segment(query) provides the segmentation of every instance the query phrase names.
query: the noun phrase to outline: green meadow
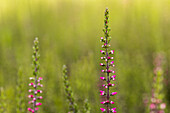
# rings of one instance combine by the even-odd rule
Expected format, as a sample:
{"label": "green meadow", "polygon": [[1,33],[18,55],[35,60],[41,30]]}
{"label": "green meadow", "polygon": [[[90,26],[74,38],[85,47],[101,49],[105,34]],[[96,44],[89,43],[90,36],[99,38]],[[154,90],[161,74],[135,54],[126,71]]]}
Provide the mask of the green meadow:
{"label": "green meadow", "polygon": [[16,104],[18,92],[17,87],[17,82],[20,74],[19,70],[22,69],[22,74],[21,78],[24,82],[23,86],[24,88],[22,92],[24,93],[25,113],[28,113],[27,109],[30,105],[28,103],[29,77],[32,76],[32,48],[35,37],[39,37],[40,56],[40,74],[43,78],[43,98],[42,105],[38,113],[67,113],[69,102],[67,101],[64,89],[62,75],[62,68],[65,63],[68,67],[68,73],[69,79],[75,98],[80,110],[83,110],[84,100],[88,98],[91,109],[91,113],[101,113],[100,107],[104,106],[100,104],[101,100],[100,91],[102,83],[99,77],[102,75],[100,65],[101,61],[100,57],[102,56],[100,52],[102,44],[99,38],[104,36],[103,30],[104,24],[104,13],[106,6],[110,12],[109,20],[110,34],[112,38],[110,43],[111,47],[109,47],[115,51],[114,57],[116,76],[115,86],[110,90],[118,92],[116,96],[110,98],[116,103],[112,106],[117,108],[117,113],[149,113],[149,107],[153,83],[154,73],[154,63],[153,63],[157,53],[164,55],[162,70],[163,68],[163,91],[161,92],[164,96],[162,101],[166,103],[166,109],[165,113],[170,113],[170,48],[170,0],[0,0],[0,87],[3,87],[5,99],[0,98],[0,103],[6,103],[6,112],[1,113],[16,113],[17,104]]}

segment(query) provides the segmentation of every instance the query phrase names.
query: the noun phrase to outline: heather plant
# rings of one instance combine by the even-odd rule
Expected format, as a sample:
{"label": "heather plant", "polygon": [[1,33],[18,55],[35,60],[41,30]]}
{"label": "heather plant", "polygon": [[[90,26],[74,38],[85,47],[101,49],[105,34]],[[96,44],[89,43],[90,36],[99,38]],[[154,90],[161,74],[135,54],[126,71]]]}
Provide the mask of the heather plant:
{"label": "heather plant", "polygon": [[25,92],[24,88],[25,84],[23,80],[23,72],[21,68],[19,68],[18,75],[17,84],[16,88],[17,92],[16,101],[17,105],[16,109],[16,113],[25,113],[26,112],[25,109],[26,105],[25,104],[25,94],[24,90]]}
{"label": "heather plant", "polygon": [[116,85],[111,83],[111,82],[116,80],[115,79],[116,75],[110,75],[115,73],[115,71],[110,69],[112,67],[114,67],[114,61],[112,61],[113,59],[114,58],[110,56],[113,55],[114,51],[115,50],[109,50],[110,44],[109,45],[111,38],[109,34],[110,30],[110,29],[108,25],[109,21],[109,11],[106,7],[105,14],[104,27],[103,31],[105,36],[104,39],[102,36],[101,39],[102,44],[103,42],[102,48],[104,49],[99,51],[105,56],[101,57],[101,58],[103,62],[99,64],[104,68],[102,71],[102,72],[107,74],[106,75],[105,77],[100,77],[101,80],[105,81],[105,84],[102,86],[106,89],[103,91],[104,90],[100,90],[100,94],[101,96],[105,96],[105,98],[106,100],[101,102],[101,104],[106,105],[106,109],[104,108],[100,108],[102,112],[106,112],[109,113],[111,112],[116,113],[116,108],[110,108],[112,107],[111,104],[114,104],[114,101],[111,101],[110,97],[115,95],[118,93],[116,92],[110,92],[110,88]]}
{"label": "heather plant", "polygon": [[164,56],[163,55],[159,53],[156,57],[154,61],[154,67],[155,65],[154,72],[154,76],[153,83],[152,94],[150,106],[150,113],[165,113],[166,104],[163,101],[164,98],[163,87],[164,74],[163,65]]}
{"label": "heather plant", "polygon": [[69,104],[69,112],[67,113],[78,113],[78,108],[74,98],[73,93],[68,80],[67,69],[66,65],[64,65],[63,68],[63,73],[64,87],[67,97]]}
{"label": "heather plant", "polygon": [[87,98],[84,103],[84,113],[90,113],[91,108],[90,107],[88,100]]}
{"label": "heather plant", "polygon": [[6,107],[7,109],[6,98],[5,93],[3,87],[0,87],[0,101],[1,99],[0,104],[0,113],[6,113],[7,111]]}
{"label": "heather plant", "polygon": [[40,56],[39,51],[39,43],[38,38],[35,38],[34,42],[33,51],[33,56],[32,54],[33,62],[32,66],[33,68],[33,76],[30,77],[31,83],[29,83],[30,88],[29,91],[30,95],[28,95],[28,98],[32,99],[29,102],[29,103],[31,107],[28,108],[28,112],[29,111],[33,113],[37,113],[38,109],[39,111],[39,106],[40,106],[43,104],[40,102],[43,97],[41,96],[42,90],[41,90],[43,86],[41,82],[42,82],[43,78],[42,80],[42,77],[39,77],[39,65],[40,67],[39,60]]}

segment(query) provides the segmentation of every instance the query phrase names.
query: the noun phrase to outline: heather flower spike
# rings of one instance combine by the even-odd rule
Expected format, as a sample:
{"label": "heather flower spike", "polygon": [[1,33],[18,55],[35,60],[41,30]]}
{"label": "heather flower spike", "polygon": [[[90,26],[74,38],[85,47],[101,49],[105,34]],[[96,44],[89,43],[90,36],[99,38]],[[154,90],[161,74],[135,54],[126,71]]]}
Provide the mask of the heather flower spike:
{"label": "heather flower spike", "polygon": [[116,113],[116,108],[111,108],[111,104],[115,104],[113,103],[115,102],[110,100],[110,96],[113,96],[117,94],[117,92],[110,92],[109,88],[110,89],[112,86],[113,88],[115,84],[109,83],[115,80],[116,75],[111,75],[116,72],[115,71],[110,69],[112,66],[112,68],[114,67],[113,62],[114,64],[113,58],[114,57],[110,56],[114,54],[114,50],[110,50],[109,48],[110,46],[109,41],[110,43],[111,37],[109,35],[110,28],[108,27],[109,19],[109,11],[110,10],[106,9],[105,14],[104,27],[103,31],[105,36],[104,39],[102,36],[101,39],[102,44],[103,42],[102,48],[104,49],[100,50],[100,51],[103,56],[101,58],[103,62],[99,64],[105,69],[100,70],[107,75],[104,77],[100,77],[101,80],[105,81],[105,84],[103,85],[104,89],[104,91],[101,90],[100,93],[101,96],[105,96],[106,98],[106,100],[101,102],[101,104],[105,105],[107,107],[105,108],[100,108],[101,110],[101,112],[105,112],[109,113],[111,112]]}
{"label": "heather flower spike", "polygon": [[90,109],[91,109],[87,98],[84,103],[84,113],[90,113]]}
{"label": "heather flower spike", "polygon": [[166,104],[163,101],[164,95],[162,91],[163,91],[163,81],[164,79],[163,72],[164,74],[163,69],[163,63],[164,57],[160,52],[156,57],[154,61],[154,67],[155,65],[154,72],[155,75],[154,78],[152,92],[151,102],[149,107],[150,109],[150,113],[165,113]]}
{"label": "heather flower spike", "polygon": [[40,67],[39,60],[40,56],[39,51],[39,43],[38,38],[35,38],[34,42],[33,51],[33,56],[32,54],[33,62],[33,76],[30,77],[30,81],[31,81],[29,84],[30,89],[27,91],[31,94],[28,95],[28,98],[30,98],[30,101],[27,103],[31,104],[30,107],[29,109],[28,107],[28,111],[32,112],[33,113],[37,113],[38,109],[39,111],[39,106],[40,106],[43,104],[40,102],[43,97],[41,95],[42,92],[41,87],[43,87],[42,83],[41,83],[43,79],[41,78],[43,77],[39,77],[39,65]]}
{"label": "heather flower spike", "polygon": [[63,74],[64,86],[68,101],[69,101],[69,112],[67,113],[78,113],[78,112],[77,103],[76,105],[75,100],[73,96],[73,93],[68,80],[67,69],[66,65],[64,65],[63,68]]}

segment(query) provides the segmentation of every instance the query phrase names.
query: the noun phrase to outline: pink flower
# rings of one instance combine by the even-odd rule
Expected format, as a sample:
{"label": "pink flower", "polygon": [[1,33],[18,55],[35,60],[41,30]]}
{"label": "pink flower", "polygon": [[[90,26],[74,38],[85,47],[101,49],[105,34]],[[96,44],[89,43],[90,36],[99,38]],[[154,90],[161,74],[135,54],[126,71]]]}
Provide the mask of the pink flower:
{"label": "pink flower", "polygon": [[112,50],[108,53],[110,54],[114,54],[114,50]]}
{"label": "pink flower", "polygon": [[33,83],[29,83],[29,86],[33,86],[35,84]]}
{"label": "pink flower", "polygon": [[116,75],[113,75],[109,78],[112,79],[114,82]]}
{"label": "pink flower", "polygon": [[106,71],[109,73],[115,73],[115,71],[111,70]]}
{"label": "pink flower", "polygon": [[117,94],[117,92],[112,92],[111,95],[112,96]]}
{"label": "pink flower", "polygon": [[101,72],[105,72],[105,70],[101,70]]}
{"label": "pink flower", "polygon": [[29,90],[28,92],[32,92],[34,90],[30,89]]}
{"label": "pink flower", "polygon": [[39,95],[38,99],[42,99],[44,97],[40,96]]}
{"label": "pink flower", "polygon": [[156,107],[156,105],[152,103],[150,105],[150,109],[155,109]]}
{"label": "pink flower", "polygon": [[104,50],[100,50],[101,53],[104,54],[105,54],[105,51]]}
{"label": "pink flower", "polygon": [[113,84],[109,83],[108,86],[114,86],[116,84]]}
{"label": "pink flower", "polygon": [[100,63],[100,66],[105,66],[105,64],[104,63]]}
{"label": "pink flower", "polygon": [[108,60],[113,59],[113,57],[107,57]]}
{"label": "pink flower", "polygon": [[34,109],[37,111],[40,109],[38,107]]}
{"label": "pink flower", "polygon": [[161,103],[160,105],[160,109],[165,109],[166,108],[166,104],[165,103]]}
{"label": "pink flower", "polygon": [[101,57],[102,60],[106,59],[106,57]]}
{"label": "pink flower", "polygon": [[112,101],[109,102],[112,104],[114,104],[114,102]]}
{"label": "pink flower", "polygon": [[42,91],[41,90],[37,90],[38,93],[42,93]]}
{"label": "pink flower", "polygon": [[28,111],[32,111],[32,109],[30,108],[28,108]]}
{"label": "pink flower", "polygon": [[114,113],[116,113],[116,110],[115,112],[116,108],[112,108],[111,111]]}
{"label": "pink flower", "polygon": [[104,77],[100,77],[101,80],[106,80],[106,78]]}
{"label": "pink flower", "polygon": [[101,94],[99,95],[105,95],[105,92],[101,90],[100,91]]}
{"label": "pink flower", "polygon": [[35,96],[31,95],[28,95],[28,98],[33,98]]}
{"label": "pink flower", "polygon": [[38,106],[42,105],[42,103],[36,103],[36,106]]}
{"label": "pink flower", "polygon": [[102,102],[101,103],[101,104],[105,104],[105,101],[104,101]]}
{"label": "pink flower", "polygon": [[43,78],[41,77],[39,77],[39,80],[43,80]]}
{"label": "pink flower", "polygon": [[115,61],[111,61],[110,64],[112,65],[114,62]]}
{"label": "pink flower", "polygon": [[36,98],[33,98],[33,101],[36,101]]}
{"label": "pink flower", "polygon": [[35,113],[34,109],[33,111],[32,109],[32,113]]}
{"label": "pink flower", "polygon": [[103,113],[105,110],[104,108],[100,108]]}

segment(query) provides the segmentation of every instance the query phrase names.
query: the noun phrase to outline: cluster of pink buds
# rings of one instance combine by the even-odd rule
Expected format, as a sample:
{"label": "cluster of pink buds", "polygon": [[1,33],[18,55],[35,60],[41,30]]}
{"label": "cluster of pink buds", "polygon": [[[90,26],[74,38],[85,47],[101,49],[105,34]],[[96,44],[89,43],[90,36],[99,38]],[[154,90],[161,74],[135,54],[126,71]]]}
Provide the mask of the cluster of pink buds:
{"label": "cluster of pink buds", "polygon": [[[111,105],[115,103],[116,102],[110,101],[110,96],[113,96],[117,94],[117,92],[110,92],[109,89],[114,86],[116,85],[109,82],[114,81],[115,81],[115,79],[116,75],[115,74],[114,76],[115,71],[110,69],[111,66],[112,68],[116,65],[114,65],[114,61],[112,61],[114,57],[110,56],[114,54],[114,50],[109,50],[110,45],[109,43],[111,39],[111,37],[109,35],[110,28],[109,30],[108,25],[109,19],[108,21],[109,16],[109,12],[108,9],[106,9],[105,14],[105,18],[104,23],[105,21],[103,32],[104,30],[105,38],[101,37],[101,42],[105,43],[102,46],[102,48],[105,50],[100,50],[101,54],[105,55],[104,56],[100,58],[104,61],[103,62],[99,64],[106,69],[104,69],[100,72],[106,73],[106,77],[100,77],[100,79],[106,82],[103,86],[105,89],[105,91],[100,90],[100,94],[101,96],[105,96],[106,98],[106,100],[101,102],[101,104],[106,105],[106,108],[100,108],[102,112],[106,112],[109,113],[111,112],[116,113],[116,108],[111,108]],[[113,75],[111,75],[112,73]]]}
{"label": "cluster of pink buds", "polygon": [[29,111],[33,113],[37,113],[38,109],[39,111],[39,106],[40,106],[43,104],[39,101],[42,101],[40,100],[44,98],[41,96],[42,90],[41,90],[43,86],[42,83],[43,78],[42,77],[38,77],[39,75],[39,65],[40,67],[39,60],[39,56],[40,58],[39,52],[39,48],[38,46],[39,42],[37,37],[34,41],[34,43],[33,50],[34,50],[33,54],[32,58],[33,56],[33,65],[32,65],[34,70],[33,71],[33,77],[30,77],[30,81],[32,82],[29,83],[30,89],[27,91],[31,94],[27,96],[29,97],[28,98],[32,99],[27,103],[31,104],[32,108],[28,108],[28,112]]}

